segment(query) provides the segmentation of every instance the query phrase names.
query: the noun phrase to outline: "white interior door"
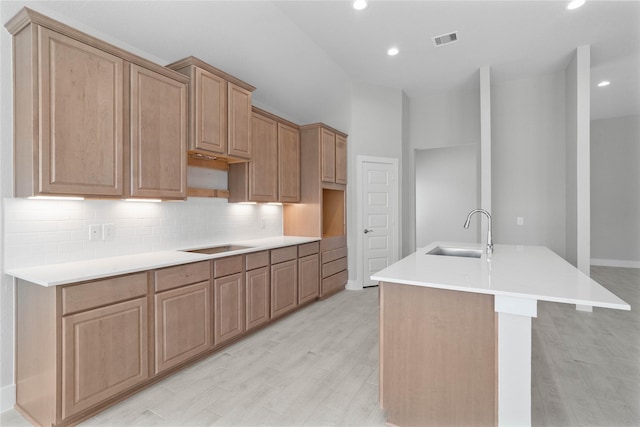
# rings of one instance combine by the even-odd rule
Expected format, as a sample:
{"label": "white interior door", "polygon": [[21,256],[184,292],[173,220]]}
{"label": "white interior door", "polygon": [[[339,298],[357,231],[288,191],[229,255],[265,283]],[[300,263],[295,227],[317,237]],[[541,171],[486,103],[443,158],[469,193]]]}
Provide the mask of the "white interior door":
{"label": "white interior door", "polygon": [[361,181],[362,185],[361,198],[362,214],[361,218],[362,264],[361,270],[363,287],[371,286],[378,284],[370,279],[371,275],[387,267],[398,259],[398,172],[397,161],[393,159],[375,161],[361,161]]}

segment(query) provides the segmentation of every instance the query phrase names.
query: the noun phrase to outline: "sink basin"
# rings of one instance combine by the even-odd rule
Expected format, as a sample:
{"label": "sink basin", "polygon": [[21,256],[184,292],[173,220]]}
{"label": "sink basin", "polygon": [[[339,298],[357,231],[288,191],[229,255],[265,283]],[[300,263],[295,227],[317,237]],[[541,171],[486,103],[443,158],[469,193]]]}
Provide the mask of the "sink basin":
{"label": "sink basin", "polygon": [[483,249],[462,248],[450,247],[445,247],[437,246],[425,254],[432,255],[452,256],[461,257],[480,258],[483,252]]}
{"label": "sink basin", "polygon": [[199,253],[204,254],[214,254],[233,251],[252,248],[250,246],[232,245],[223,245],[221,246],[216,246],[207,248],[191,250],[186,250],[185,252]]}

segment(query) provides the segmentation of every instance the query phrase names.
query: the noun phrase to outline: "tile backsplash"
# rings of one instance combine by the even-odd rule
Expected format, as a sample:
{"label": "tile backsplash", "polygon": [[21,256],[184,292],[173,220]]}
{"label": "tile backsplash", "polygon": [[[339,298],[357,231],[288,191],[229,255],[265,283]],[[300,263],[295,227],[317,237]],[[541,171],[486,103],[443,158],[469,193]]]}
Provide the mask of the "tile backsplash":
{"label": "tile backsplash", "polygon": [[[91,200],[78,201],[38,200],[14,198],[4,198],[4,265],[6,269],[58,263],[163,250],[168,250],[282,235],[282,206],[265,204],[255,205],[228,203],[226,199],[191,198],[184,202],[169,202],[157,203]],[[103,224],[113,224],[113,240],[90,240],[90,225],[99,225],[101,232]]]}

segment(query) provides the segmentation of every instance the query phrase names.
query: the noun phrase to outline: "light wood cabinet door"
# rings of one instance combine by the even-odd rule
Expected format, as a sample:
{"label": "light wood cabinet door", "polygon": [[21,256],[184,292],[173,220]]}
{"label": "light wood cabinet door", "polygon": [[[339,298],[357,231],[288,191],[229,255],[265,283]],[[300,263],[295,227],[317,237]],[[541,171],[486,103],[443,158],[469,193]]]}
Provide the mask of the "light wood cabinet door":
{"label": "light wood cabinet door", "polygon": [[131,131],[130,135],[131,151],[131,195],[135,197],[182,199],[186,198],[186,161],[187,151],[186,140],[187,120],[186,97],[186,85],[150,70],[131,64]]}
{"label": "light wood cabinet door", "polygon": [[278,317],[293,310],[298,304],[298,282],[297,259],[277,264],[271,266],[271,308],[272,318]]}
{"label": "light wood cabinet door", "polygon": [[246,327],[247,331],[252,329],[269,321],[270,317],[270,299],[269,270],[268,266],[246,272]]}
{"label": "light wood cabinet door", "polygon": [[39,107],[40,131],[39,167],[38,188],[34,188],[34,193],[98,196],[120,196],[124,195],[123,178],[123,60],[105,52],[39,26],[39,81],[41,98]]}
{"label": "light wood cabinet door", "polygon": [[292,127],[282,123],[278,123],[278,201],[285,203],[300,202],[300,137],[298,129]]}
{"label": "light wood cabinet door", "polygon": [[159,373],[205,351],[211,347],[212,343],[211,327],[212,323],[211,312],[211,285],[209,281],[199,283],[155,294],[155,372]]}
{"label": "light wood cabinet door", "polygon": [[251,137],[253,154],[251,162],[249,164],[249,200],[257,202],[278,202],[278,124],[275,120],[253,112],[252,117],[252,133]]}
{"label": "light wood cabinet door", "polygon": [[232,83],[228,82],[228,147],[228,154],[231,156],[248,159],[252,158],[251,143],[251,119],[252,115],[251,106],[251,99],[252,95],[250,91]]}
{"label": "light wood cabinet door", "polygon": [[340,135],[336,135],[335,150],[335,182],[338,184],[347,184],[347,139]]}
{"label": "light wood cabinet door", "polygon": [[319,254],[315,254],[298,259],[299,278],[298,283],[298,304],[302,304],[316,299],[319,294],[319,283],[320,279],[319,274]]}
{"label": "light wood cabinet door", "polygon": [[334,183],[335,181],[335,133],[323,128],[321,130],[321,181],[325,182]]}
{"label": "light wood cabinet door", "polygon": [[143,381],[148,378],[148,339],[147,298],[140,298],[68,316],[62,318],[62,417],[64,418],[105,400]]}
{"label": "light wood cabinet door", "polygon": [[191,149],[203,150],[226,155],[227,149],[227,82],[222,78],[197,67],[193,67],[195,72],[195,83],[193,92],[195,99],[195,122],[192,128],[193,136]]}
{"label": "light wood cabinet door", "polygon": [[232,275],[220,278],[214,280],[214,304],[215,308],[214,333],[214,345],[219,345],[245,332],[244,291],[243,273],[239,273]]}

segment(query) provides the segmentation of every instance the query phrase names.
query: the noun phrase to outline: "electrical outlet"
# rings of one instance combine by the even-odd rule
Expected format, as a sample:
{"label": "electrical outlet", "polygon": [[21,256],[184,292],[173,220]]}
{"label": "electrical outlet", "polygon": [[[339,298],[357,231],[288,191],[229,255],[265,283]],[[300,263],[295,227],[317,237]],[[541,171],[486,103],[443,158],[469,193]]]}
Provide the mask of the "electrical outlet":
{"label": "electrical outlet", "polygon": [[261,218],[260,221],[260,227],[261,229],[265,229],[266,225],[266,222],[264,218]]}
{"label": "electrical outlet", "polygon": [[104,240],[107,241],[114,240],[115,238],[115,225],[113,224],[103,224],[102,228],[103,236]]}
{"label": "electrical outlet", "polygon": [[518,226],[523,226],[524,222],[524,218],[522,217],[517,217],[517,222],[516,222]]}
{"label": "electrical outlet", "polygon": [[97,241],[102,240],[102,229],[100,225],[98,224],[94,224],[89,226],[90,233],[90,237],[89,240],[92,241]]}

